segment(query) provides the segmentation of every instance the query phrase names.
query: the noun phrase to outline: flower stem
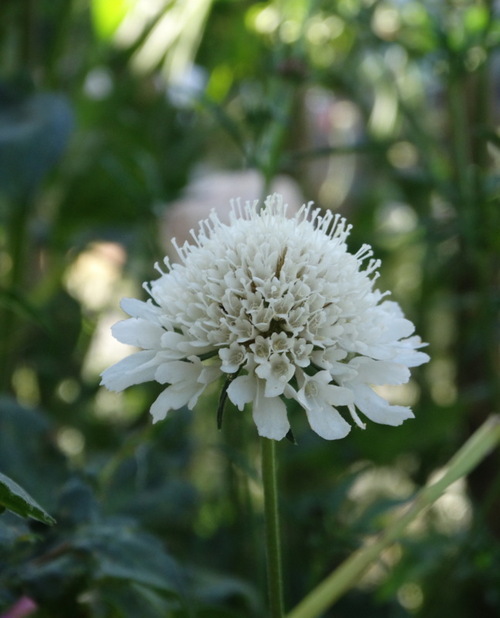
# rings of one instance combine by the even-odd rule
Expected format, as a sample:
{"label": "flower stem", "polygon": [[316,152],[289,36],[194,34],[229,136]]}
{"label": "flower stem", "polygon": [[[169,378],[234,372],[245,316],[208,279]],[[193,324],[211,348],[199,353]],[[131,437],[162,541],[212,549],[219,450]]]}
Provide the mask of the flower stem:
{"label": "flower stem", "polygon": [[267,567],[268,589],[271,618],[283,618],[284,614],[282,569],[279,513],[277,479],[277,470],[275,449],[276,441],[266,438],[261,438],[262,471],[264,495],[266,530],[266,551]]}

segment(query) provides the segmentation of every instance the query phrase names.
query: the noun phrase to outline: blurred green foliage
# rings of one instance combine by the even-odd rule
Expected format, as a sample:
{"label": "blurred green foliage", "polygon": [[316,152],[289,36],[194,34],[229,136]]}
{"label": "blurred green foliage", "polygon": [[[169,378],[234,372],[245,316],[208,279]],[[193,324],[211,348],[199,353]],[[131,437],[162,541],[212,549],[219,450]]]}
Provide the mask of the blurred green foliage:
{"label": "blurred green foliage", "polygon": [[[201,401],[194,415],[182,410],[153,427],[147,412],[159,386],[138,386],[119,396],[103,392],[97,378],[111,343],[101,335],[116,318],[119,296],[139,293],[139,283],[153,277],[152,264],[165,254],[164,217],[196,176],[218,170],[258,169],[266,190],[277,173],[296,179],[306,199],[343,212],[353,224],[352,248],[369,241],[383,262],[380,287],[391,289],[430,347],[431,361],[397,397],[412,405],[417,418],[396,429],[371,425],[334,444],[312,435],[298,410],[290,409],[298,445],[280,444],[287,606],[291,607],[342,560],[384,526],[392,505],[402,503],[435,472],[499,403],[498,319],[500,246],[498,101],[499,8],[490,0],[295,0],[291,2],[201,1],[3,0],[0,6],[0,256],[0,472],[23,488],[58,521],[53,527],[6,512],[0,515],[0,614],[25,595],[36,601],[39,617],[262,617],[265,604],[262,538],[262,507],[254,427],[230,409],[222,432],[216,432],[216,392]],[[500,615],[499,461],[494,454],[462,485],[435,506],[326,616],[431,617],[451,614],[458,618]]]}

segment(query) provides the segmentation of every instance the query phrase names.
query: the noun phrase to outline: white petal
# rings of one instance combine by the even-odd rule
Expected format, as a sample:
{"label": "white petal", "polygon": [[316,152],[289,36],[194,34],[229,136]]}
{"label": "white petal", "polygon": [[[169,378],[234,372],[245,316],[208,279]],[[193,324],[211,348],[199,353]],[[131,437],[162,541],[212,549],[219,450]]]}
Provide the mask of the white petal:
{"label": "white petal", "polygon": [[397,350],[394,356],[394,360],[399,363],[401,363],[410,367],[414,367],[419,366],[429,361],[430,359],[429,355],[423,352],[412,349],[408,347],[403,347]]}
{"label": "white petal", "polygon": [[331,384],[326,387],[325,401],[332,405],[350,405],[353,401],[353,396],[352,389]]}
{"label": "white petal", "polygon": [[382,309],[389,315],[390,319],[404,318],[403,312],[400,306],[397,302],[390,300],[384,300],[378,307]]}
{"label": "white petal", "polygon": [[178,409],[186,405],[192,410],[199,396],[205,387],[195,383],[184,382],[180,384],[175,384],[168,387],[162,392],[151,406],[150,411],[154,422],[164,419],[169,411]]}
{"label": "white petal", "polygon": [[179,345],[185,341],[185,336],[179,333],[168,331],[163,330],[161,340],[161,347],[165,349],[170,350],[180,357],[185,356],[185,353],[179,349]]}
{"label": "white petal", "polygon": [[155,423],[165,418],[168,412],[172,408],[169,404],[170,395],[167,388],[161,393],[153,403],[150,408],[150,412],[153,418],[153,422]]}
{"label": "white petal", "polygon": [[354,398],[354,402],[361,412],[371,420],[378,423],[394,426],[398,426],[402,424],[404,420],[415,417],[409,407],[391,405],[384,399],[378,395],[367,385],[353,385]]}
{"label": "white petal", "polygon": [[145,349],[159,349],[162,336],[165,332],[160,326],[142,318],[131,318],[119,322],[113,325],[111,329],[114,337],[119,341],[125,344],[133,345]]}
{"label": "white petal", "polygon": [[[352,375],[356,375],[354,371],[349,366],[347,363],[339,362],[335,360],[335,356],[333,354],[329,354],[329,349],[325,350],[317,350],[313,352],[311,357],[313,362],[319,367],[328,370],[331,375],[336,377]],[[343,355],[337,354],[343,358],[347,355],[342,349]]]}
{"label": "white petal", "polygon": [[363,342],[357,342],[355,347],[357,352],[377,360],[390,361],[394,361],[396,357],[397,352],[392,345],[385,344],[366,344]]}
{"label": "white petal", "polygon": [[276,440],[280,440],[285,437],[290,428],[287,416],[286,406],[279,397],[273,397],[269,398],[264,396],[264,386],[259,380],[258,383],[256,397],[253,403],[252,410],[253,418],[260,436]]}
{"label": "white petal", "polygon": [[269,361],[260,364],[256,367],[255,371],[258,376],[265,380],[265,397],[276,397],[282,395],[287,384],[294,374],[295,368],[289,361],[286,355],[278,354],[273,353],[270,357]]}
{"label": "white petal", "polygon": [[298,394],[298,400],[305,408],[309,406],[320,406],[324,403],[332,405],[347,405],[353,403],[353,394],[350,388],[335,385],[330,383],[332,378],[328,371],[320,371],[313,376],[309,376],[301,371],[298,375],[299,384],[302,386]]}
{"label": "white petal", "polygon": [[387,384],[396,385],[408,382],[410,375],[409,369],[402,364],[386,361],[375,360],[367,357],[358,357],[349,362],[349,367],[356,369],[357,373],[356,377],[351,380],[355,383],[367,383],[380,385]]}
{"label": "white petal", "polygon": [[242,366],[246,359],[246,353],[245,348],[234,341],[229,347],[220,349],[219,352],[219,356],[222,362],[221,368],[224,373],[233,373],[237,371],[240,366]]}
{"label": "white petal", "polygon": [[298,377],[303,384],[299,392],[294,396],[305,410],[311,427],[316,433],[325,439],[339,439],[344,437],[350,432],[350,426],[332,405],[345,405],[353,403],[353,395],[350,389],[330,384],[331,376],[327,371],[321,371],[311,377],[301,372]]}
{"label": "white petal", "polygon": [[136,318],[141,318],[158,323],[158,316],[160,313],[161,309],[149,301],[145,302],[137,299],[129,298],[123,298],[120,303],[121,308],[130,316]]}
{"label": "white petal", "polygon": [[200,363],[196,364],[185,361],[171,361],[159,365],[154,376],[157,381],[162,384],[166,383],[173,384],[180,382],[185,382],[189,381],[195,383],[197,382],[203,369],[203,365]]}
{"label": "white petal", "polygon": [[410,367],[414,366],[418,366],[430,360],[429,356],[422,352],[417,351],[407,344],[412,338],[401,342],[385,343],[373,345],[367,345],[363,347],[362,354],[371,357],[376,360],[389,361]]}
{"label": "white petal", "polygon": [[379,340],[385,342],[396,341],[409,336],[414,332],[415,328],[412,322],[404,318],[396,318],[398,319],[393,319],[389,322],[388,327],[382,334]]}
{"label": "white petal", "polygon": [[345,437],[349,432],[351,428],[349,424],[343,418],[336,409],[325,403],[323,406],[310,406],[305,408],[309,423],[312,429],[321,437],[328,440],[339,439]]}
{"label": "white petal", "polygon": [[233,380],[228,387],[227,392],[229,399],[237,406],[239,410],[243,410],[245,404],[254,400],[256,395],[257,383],[257,379],[252,375],[242,375]]}
{"label": "white petal", "polygon": [[121,391],[130,386],[148,381],[153,380],[158,364],[155,351],[146,350],[137,352],[123,359],[114,365],[105,370],[101,375],[101,384],[105,386],[112,391]]}
{"label": "white petal", "polygon": [[206,385],[218,379],[222,374],[222,372],[219,365],[207,365],[209,366],[204,366],[199,376],[197,381],[202,384]]}

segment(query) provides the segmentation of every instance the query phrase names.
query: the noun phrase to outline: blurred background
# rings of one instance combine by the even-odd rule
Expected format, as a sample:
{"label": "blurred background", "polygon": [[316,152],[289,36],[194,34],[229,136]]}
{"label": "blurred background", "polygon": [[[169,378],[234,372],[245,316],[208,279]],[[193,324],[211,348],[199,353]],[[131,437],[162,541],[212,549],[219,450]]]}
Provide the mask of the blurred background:
{"label": "blurred background", "polygon": [[[99,372],[131,351],[111,339],[109,327],[123,317],[118,304],[122,296],[144,297],[141,283],[156,277],[153,264],[171,251],[170,236],[182,240],[213,207],[224,216],[231,197],[256,198],[278,189],[294,209],[309,200],[343,214],[354,225],[349,245],[353,253],[366,241],[382,261],[379,288],[390,290],[429,347],[432,362],[414,372],[410,384],[384,392],[395,402],[413,406],[416,418],[399,428],[371,425],[338,442],[324,442],[309,430],[299,409],[289,409],[298,445],[279,443],[287,608],[291,607],[354,550],[366,543],[395,516],[391,508],[402,503],[440,469],[466,439],[499,405],[499,216],[500,3],[490,0],[279,0],[258,3],[234,0],[1,0],[0,11],[0,470],[28,490],[59,522],[52,528],[5,513],[0,516],[0,616],[13,617],[8,608],[29,599],[31,616],[54,618],[260,617],[266,613],[258,439],[252,421],[228,408],[222,433],[216,430],[216,390],[200,401],[195,412],[179,411],[153,427],[147,409],[162,387],[147,383],[116,395],[99,386]],[[466,480],[456,484],[380,559],[326,617],[491,617],[500,615],[500,466],[496,452]]]}

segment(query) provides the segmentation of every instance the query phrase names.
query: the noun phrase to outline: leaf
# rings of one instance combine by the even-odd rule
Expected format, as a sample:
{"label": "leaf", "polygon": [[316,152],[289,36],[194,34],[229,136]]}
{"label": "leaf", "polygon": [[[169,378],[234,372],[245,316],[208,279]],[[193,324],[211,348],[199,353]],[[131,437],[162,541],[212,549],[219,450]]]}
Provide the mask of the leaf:
{"label": "leaf", "polygon": [[55,521],[27,492],[10,478],[0,473],[0,505],[13,512],[23,517],[29,517],[49,525],[53,525]]}
{"label": "leaf", "polygon": [[[13,554],[17,551],[20,544],[29,545],[35,542],[35,534],[31,532],[28,521],[8,512],[3,506],[1,511],[6,514],[0,518],[0,536],[1,558],[4,565],[8,555]],[[0,567],[0,572],[3,576],[2,570]],[[1,576],[0,578],[0,590],[1,588]]]}
{"label": "leaf", "polygon": [[110,520],[105,523],[95,525],[82,529],[73,545],[77,550],[88,552],[95,561],[95,567],[93,571],[93,579],[97,582],[110,579],[124,581],[129,583],[133,582],[177,596],[180,592],[183,584],[183,575],[176,563],[162,548],[157,538],[135,528],[133,524],[116,520]]}
{"label": "leaf", "polygon": [[77,476],[69,479],[61,489],[57,509],[60,524],[64,526],[73,527],[93,521],[97,518],[99,508],[94,494],[91,488],[81,479]]}
{"label": "leaf", "polygon": [[470,6],[465,12],[463,18],[464,24],[466,29],[470,34],[475,35],[480,34],[485,31],[488,26],[489,20],[489,14],[486,6]]}
{"label": "leaf", "polygon": [[0,186],[3,193],[16,199],[23,198],[34,190],[60,158],[66,146],[74,124],[73,112],[68,101],[64,96],[54,93],[35,93],[27,96],[14,86],[0,82]]}
{"label": "leaf", "polygon": [[231,601],[239,606],[245,607],[245,615],[263,615],[262,607],[259,596],[253,586],[241,579],[212,571],[201,570],[197,570],[192,573],[193,579],[191,588],[195,597],[199,604],[208,608],[213,607],[222,613],[216,615],[223,615],[221,609]]}
{"label": "leaf", "polygon": [[30,320],[46,331],[50,330],[46,319],[42,316],[35,306],[28,301],[20,292],[13,290],[0,289],[0,308],[5,308],[28,320]]}
{"label": "leaf", "polygon": [[177,600],[168,599],[160,593],[146,586],[134,582],[112,581],[108,581],[105,586],[100,587],[98,599],[99,606],[104,606],[107,611],[106,615],[116,616],[118,618],[135,618],[140,615],[143,618],[158,618],[158,616],[165,616],[178,615],[179,603]]}
{"label": "leaf", "polygon": [[68,476],[66,459],[58,449],[54,441],[55,427],[50,421],[46,412],[42,410],[28,407],[20,404],[12,397],[0,396],[0,470],[8,476],[14,477],[19,484],[39,502],[48,506],[53,510],[61,485],[66,482]]}
{"label": "leaf", "polygon": [[95,31],[101,39],[106,40],[111,38],[127,14],[131,4],[130,0],[114,0],[112,3],[107,0],[93,0],[91,6],[92,21]]}

